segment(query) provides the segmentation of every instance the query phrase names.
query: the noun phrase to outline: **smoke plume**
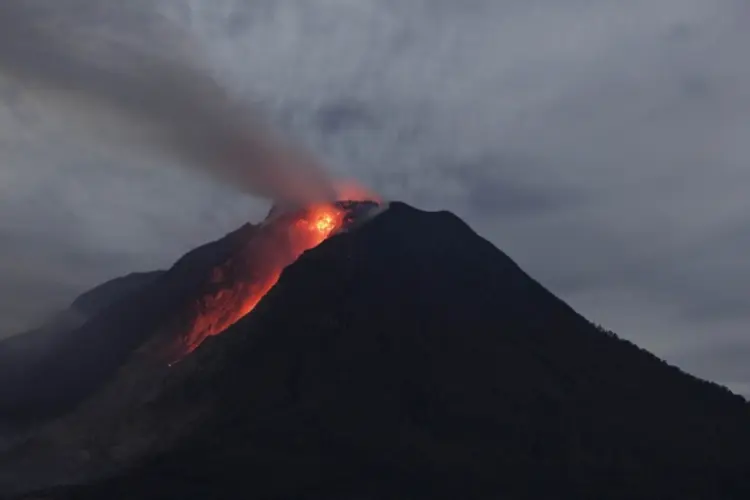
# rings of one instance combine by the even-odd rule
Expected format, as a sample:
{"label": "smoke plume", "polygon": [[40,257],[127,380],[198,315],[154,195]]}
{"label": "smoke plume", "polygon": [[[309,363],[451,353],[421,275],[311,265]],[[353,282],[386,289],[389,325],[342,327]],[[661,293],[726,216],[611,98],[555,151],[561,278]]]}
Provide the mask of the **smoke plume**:
{"label": "smoke plume", "polygon": [[301,150],[282,143],[259,124],[246,105],[233,101],[208,74],[192,61],[196,59],[178,51],[157,51],[153,40],[150,47],[131,36],[115,36],[93,23],[75,15],[60,15],[61,4],[72,5],[67,2],[46,2],[30,0],[3,0],[0,4],[0,74],[22,83],[25,87],[52,90],[61,99],[75,99],[76,106],[105,106],[153,135],[151,139],[183,163],[203,170],[252,194],[289,202],[301,202],[332,196],[332,188],[323,168]]}

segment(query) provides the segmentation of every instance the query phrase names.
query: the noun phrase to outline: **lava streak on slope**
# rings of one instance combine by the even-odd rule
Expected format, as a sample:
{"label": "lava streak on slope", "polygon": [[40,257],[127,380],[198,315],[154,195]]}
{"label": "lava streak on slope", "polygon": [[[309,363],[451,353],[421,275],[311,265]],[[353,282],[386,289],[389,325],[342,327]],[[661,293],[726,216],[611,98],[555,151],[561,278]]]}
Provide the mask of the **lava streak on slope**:
{"label": "lava streak on slope", "polygon": [[380,207],[380,203],[375,201],[340,201],[333,203],[322,203],[292,212],[276,214],[257,227],[254,234],[244,245],[242,249],[221,265],[215,268],[202,287],[202,292],[193,303],[188,314],[178,320],[178,324],[169,329],[175,333],[177,342],[170,341],[169,356],[173,361],[181,358],[195,350],[206,338],[219,334],[252,311],[269,290],[276,284],[284,268],[296,261],[305,251],[315,247],[337,232],[370,217],[372,213]]}

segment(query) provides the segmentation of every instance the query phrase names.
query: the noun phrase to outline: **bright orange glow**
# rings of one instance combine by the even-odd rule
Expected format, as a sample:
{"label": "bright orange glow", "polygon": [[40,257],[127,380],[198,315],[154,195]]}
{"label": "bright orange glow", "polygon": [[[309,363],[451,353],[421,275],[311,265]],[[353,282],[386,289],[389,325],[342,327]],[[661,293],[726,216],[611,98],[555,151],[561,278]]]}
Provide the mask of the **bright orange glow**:
{"label": "bright orange glow", "polygon": [[[315,247],[343,227],[348,211],[335,204],[319,203],[295,213],[281,213],[269,223],[256,226],[242,248],[214,271],[207,281],[200,286],[201,294],[193,304],[188,316],[183,318],[174,326],[180,334],[178,343],[169,349],[170,357],[180,359],[193,351],[207,338],[221,333],[251,312],[278,281],[284,269],[295,261],[306,251]],[[342,201],[381,201],[377,195],[351,182],[344,182],[336,185],[337,198]]]}
{"label": "bright orange glow", "polygon": [[381,198],[375,193],[354,182],[340,181],[335,184],[336,195],[338,200],[347,201],[369,201],[382,202]]}
{"label": "bright orange glow", "polygon": [[321,204],[307,208],[303,214],[285,215],[271,225],[260,227],[257,233],[245,246],[241,253],[215,271],[207,288],[213,291],[204,295],[197,303],[188,327],[182,337],[178,357],[182,357],[196,349],[206,338],[219,334],[251,312],[277,282],[284,268],[293,263],[306,251],[320,244],[342,226],[345,211],[333,205]]}
{"label": "bright orange glow", "polygon": [[319,232],[324,233],[332,231],[335,226],[335,222],[333,218],[328,214],[324,214],[315,222],[316,228]]}

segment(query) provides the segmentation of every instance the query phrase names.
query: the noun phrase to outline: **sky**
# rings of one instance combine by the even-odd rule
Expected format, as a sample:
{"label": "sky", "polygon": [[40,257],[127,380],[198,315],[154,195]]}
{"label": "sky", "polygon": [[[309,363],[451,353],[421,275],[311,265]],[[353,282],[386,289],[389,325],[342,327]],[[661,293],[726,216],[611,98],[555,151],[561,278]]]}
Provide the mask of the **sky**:
{"label": "sky", "polygon": [[[582,314],[688,371],[750,395],[750,223],[745,216],[750,208],[750,70],[745,53],[750,43],[750,4],[741,0],[177,0],[33,0],[48,19],[62,19],[98,36],[127,36],[147,46],[190,52],[210,77],[237,100],[253,104],[279,130],[315,154],[335,175],[354,178],[385,195],[425,209],[451,209],[518,262],[525,270]],[[200,169],[183,168],[178,158],[135,145],[135,132],[102,117],[78,112],[83,105],[34,88],[34,82],[5,75],[0,67],[0,338],[36,325],[94,285],[129,272],[167,267],[186,251],[267,213],[269,203]]]}

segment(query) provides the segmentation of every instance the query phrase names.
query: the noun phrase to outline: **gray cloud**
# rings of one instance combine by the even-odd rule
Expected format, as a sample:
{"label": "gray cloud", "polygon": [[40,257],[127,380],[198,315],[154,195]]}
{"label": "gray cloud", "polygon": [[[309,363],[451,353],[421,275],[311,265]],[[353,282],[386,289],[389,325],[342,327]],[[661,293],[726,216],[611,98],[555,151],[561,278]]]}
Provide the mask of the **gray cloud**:
{"label": "gray cloud", "polygon": [[[279,128],[316,153],[337,175],[354,176],[388,196],[428,207],[454,210],[585,315],[695,373],[746,391],[750,376],[739,369],[727,370],[726,344],[739,353],[747,344],[750,230],[745,222],[750,184],[750,68],[744,61],[750,35],[743,25],[749,11],[746,2],[730,0],[572,0],[562,1],[292,0],[247,2],[235,0],[163,0],[153,3],[170,22],[185,29],[216,79],[233,96],[259,102]],[[164,265],[195,244],[216,237],[266,208],[178,170],[145,168],[158,161],[134,151],[112,150],[71,134],[41,101],[26,94],[0,93],[15,104],[0,111],[0,197],[3,201],[0,238],[17,240],[20,253],[29,227],[37,228],[39,253],[26,255],[42,277],[52,263],[76,262],[69,273],[55,274],[55,284],[34,281],[38,296],[51,289],[49,305],[122,271]],[[146,4],[133,3],[126,30],[163,37],[148,20]],[[0,309],[18,312],[9,298],[14,282],[2,279]],[[107,32],[121,25],[105,9],[98,13]],[[33,307],[46,311],[44,299]]]}
{"label": "gray cloud", "polygon": [[[142,9],[134,11],[92,1],[56,2],[25,0],[5,0],[0,18],[0,70],[28,86],[41,86],[58,99],[75,99],[75,106],[104,106],[124,117],[137,120],[141,132],[159,128],[159,134],[147,134],[151,142],[177,155],[179,159],[207,171],[247,192],[277,199],[292,199],[329,196],[333,189],[325,172],[312,158],[275,141],[254,120],[248,107],[231,99],[212,79],[208,71],[198,66],[179,50],[169,50],[171,38],[151,34],[169,31],[169,23],[159,23],[160,17]],[[144,31],[147,41],[123,30],[134,26]],[[117,30],[105,30],[115,20]]]}

